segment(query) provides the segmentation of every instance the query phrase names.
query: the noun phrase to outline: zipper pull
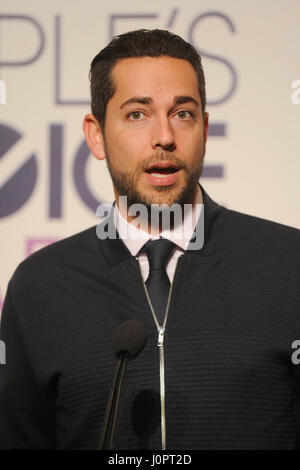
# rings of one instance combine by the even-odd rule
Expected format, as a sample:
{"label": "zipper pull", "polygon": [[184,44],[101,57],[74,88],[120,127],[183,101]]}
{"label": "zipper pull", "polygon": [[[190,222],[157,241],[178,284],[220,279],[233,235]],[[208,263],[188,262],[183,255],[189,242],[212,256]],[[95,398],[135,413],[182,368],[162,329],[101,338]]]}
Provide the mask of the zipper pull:
{"label": "zipper pull", "polygon": [[159,327],[158,330],[158,344],[157,342],[158,347],[162,347],[163,346],[164,336],[164,331],[165,331],[164,327]]}

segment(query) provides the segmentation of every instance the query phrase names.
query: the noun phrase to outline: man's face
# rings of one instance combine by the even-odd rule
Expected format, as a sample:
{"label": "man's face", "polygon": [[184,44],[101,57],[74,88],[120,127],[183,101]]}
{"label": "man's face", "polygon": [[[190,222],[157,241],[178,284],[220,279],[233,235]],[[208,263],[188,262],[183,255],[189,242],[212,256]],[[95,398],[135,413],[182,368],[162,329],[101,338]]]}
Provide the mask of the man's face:
{"label": "man's face", "polygon": [[[104,142],[107,165],[113,182],[115,195],[117,200],[119,195],[127,196],[127,204],[142,203],[148,208],[153,204],[183,204],[193,202],[198,181],[202,171],[208,127],[208,116],[206,112],[204,124],[196,73],[191,64],[185,60],[168,57],[152,58],[151,57],[123,59],[114,66],[112,73],[112,78],[117,90],[107,104]],[[149,169],[163,164],[169,168],[173,166],[173,170],[163,169]]]}

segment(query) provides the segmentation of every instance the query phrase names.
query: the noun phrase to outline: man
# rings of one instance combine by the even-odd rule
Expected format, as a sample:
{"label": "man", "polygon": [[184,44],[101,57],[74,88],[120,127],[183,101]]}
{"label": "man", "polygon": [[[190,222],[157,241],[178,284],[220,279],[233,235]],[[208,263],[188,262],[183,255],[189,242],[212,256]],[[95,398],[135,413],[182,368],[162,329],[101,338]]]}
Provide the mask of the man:
{"label": "man", "polygon": [[[9,284],[1,324],[1,337],[7,344],[7,364],[1,367],[0,390],[0,443],[2,448],[97,449],[116,362],[112,350],[112,337],[118,326],[129,318],[143,322],[147,332],[147,342],[143,351],[129,363],[122,392],[114,449],[299,449],[299,367],[295,357],[294,341],[300,339],[300,232],[296,229],[226,209],[213,201],[198,183],[202,169],[208,129],[208,115],[205,109],[205,82],[200,58],[194,48],[176,35],[160,30],[139,30],[117,37],[94,58],[91,67],[92,113],[84,118],[83,128],[87,143],[94,157],[106,160],[112,180],[116,201],[108,217],[99,225],[38,251],[19,265]],[[169,230],[165,229],[161,216],[155,225],[153,207],[164,206],[166,211],[173,205],[190,208],[179,223],[172,219]],[[147,209],[147,215],[136,224],[130,209],[136,203]],[[204,244],[196,250],[192,243],[202,225],[204,207]],[[111,222],[117,229],[117,238],[99,236]],[[120,200],[127,195],[127,207]]]}

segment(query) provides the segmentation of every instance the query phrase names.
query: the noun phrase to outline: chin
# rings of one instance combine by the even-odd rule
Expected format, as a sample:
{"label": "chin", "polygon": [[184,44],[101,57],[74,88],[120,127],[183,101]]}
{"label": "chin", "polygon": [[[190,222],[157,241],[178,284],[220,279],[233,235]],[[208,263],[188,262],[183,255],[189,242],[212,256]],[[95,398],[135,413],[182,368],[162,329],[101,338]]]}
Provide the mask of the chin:
{"label": "chin", "polygon": [[170,206],[176,202],[181,193],[181,188],[169,187],[161,186],[163,187],[157,187],[149,190],[142,193],[142,199],[149,204],[166,204]]}

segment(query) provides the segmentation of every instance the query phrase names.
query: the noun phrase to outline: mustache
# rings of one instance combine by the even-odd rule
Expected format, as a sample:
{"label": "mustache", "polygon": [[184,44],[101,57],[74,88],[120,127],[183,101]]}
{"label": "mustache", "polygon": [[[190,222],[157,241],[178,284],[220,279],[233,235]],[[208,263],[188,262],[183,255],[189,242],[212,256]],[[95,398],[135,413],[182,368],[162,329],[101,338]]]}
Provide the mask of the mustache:
{"label": "mustache", "polygon": [[177,157],[172,153],[171,153],[160,151],[152,155],[146,163],[144,161],[140,168],[144,171],[151,166],[164,161],[168,161],[172,163],[176,166],[180,168],[185,168],[185,164],[182,160]]}

